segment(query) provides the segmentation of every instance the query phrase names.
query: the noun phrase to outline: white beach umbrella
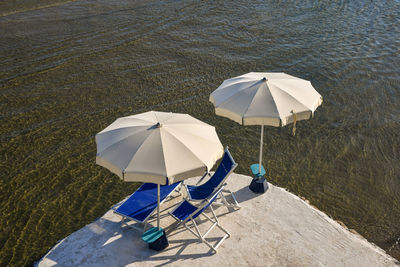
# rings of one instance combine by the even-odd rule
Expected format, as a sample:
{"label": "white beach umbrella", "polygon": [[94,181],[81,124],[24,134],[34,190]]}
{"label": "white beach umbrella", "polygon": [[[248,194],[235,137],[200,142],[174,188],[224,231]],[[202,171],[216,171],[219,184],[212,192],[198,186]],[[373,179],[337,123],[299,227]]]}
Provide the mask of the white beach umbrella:
{"label": "white beach umbrella", "polygon": [[210,94],[210,101],[214,104],[216,114],[222,116],[229,118],[243,125],[261,125],[261,135],[259,161],[259,173],[261,173],[261,168],[263,137],[263,133],[264,125],[279,127],[284,126],[290,123],[294,122],[294,132],[296,120],[310,119],[318,106],[322,104],[322,97],[313,87],[310,82],[284,73],[272,73],[253,72],[226,80],[214,91]]}
{"label": "white beach umbrella", "polygon": [[223,147],[217,135],[214,127],[194,118],[187,114],[170,113],[150,111],[145,113],[120,118],[96,135],[97,150],[96,163],[108,169],[125,181],[148,182],[158,184],[158,205],[159,203],[159,185],[171,184],[196,175],[201,175],[210,170],[214,164],[223,154]]}

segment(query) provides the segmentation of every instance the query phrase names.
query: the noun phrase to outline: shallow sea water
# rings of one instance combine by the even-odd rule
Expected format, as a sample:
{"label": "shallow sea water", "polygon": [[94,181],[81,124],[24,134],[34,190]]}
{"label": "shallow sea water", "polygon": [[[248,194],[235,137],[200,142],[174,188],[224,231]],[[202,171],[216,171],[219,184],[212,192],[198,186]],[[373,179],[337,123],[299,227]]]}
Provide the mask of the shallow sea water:
{"label": "shallow sea water", "polygon": [[94,135],[119,117],[152,110],[188,113],[215,126],[223,144],[229,147],[239,165],[237,172],[249,175],[249,166],[258,160],[260,127],[243,127],[228,119],[216,116],[207,96],[226,79],[252,71],[283,71],[310,81],[325,100],[311,120],[298,122],[296,137],[291,136],[291,126],[280,128],[266,127],[264,142],[264,159],[269,181],[308,199],[311,203],[400,259],[400,87],[400,1],[394,1],[185,1],[107,1],[103,0],[51,1],[19,1],[0,2],[0,157],[0,266],[28,265],[37,260],[59,240],[100,216],[111,206],[133,191],[138,184],[124,184],[117,177],[95,163],[96,147]]}

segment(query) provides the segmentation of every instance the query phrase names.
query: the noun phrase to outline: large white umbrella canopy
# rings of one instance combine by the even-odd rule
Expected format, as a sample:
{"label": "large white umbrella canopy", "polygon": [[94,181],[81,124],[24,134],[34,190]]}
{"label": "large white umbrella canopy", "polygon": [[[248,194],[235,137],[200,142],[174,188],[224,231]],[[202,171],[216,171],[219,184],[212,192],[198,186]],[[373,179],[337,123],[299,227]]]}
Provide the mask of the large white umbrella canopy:
{"label": "large white umbrella canopy", "polygon": [[309,81],[292,76],[285,73],[252,72],[226,80],[214,91],[210,94],[210,101],[214,104],[216,114],[225,117],[229,118],[243,125],[261,125],[261,135],[259,165],[259,172],[261,172],[262,144],[263,136],[263,126],[266,125],[278,127],[284,126],[290,123],[310,118],[318,106],[322,104],[322,97],[314,88]]}
{"label": "large white umbrella canopy", "polygon": [[211,169],[214,164],[223,154],[223,147],[218,137],[214,127],[186,114],[159,112],[152,111],[144,113],[120,118],[96,135],[97,150],[96,163],[108,169],[125,181],[149,182],[163,185],[177,182],[190,177],[203,174]]}
{"label": "large white umbrella canopy", "polygon": [[160,185],[171,184],[197,175],[201,175],[210,170],[214,164],[223,154],[223,147],[217,135],[214,127],[205,123],[186,114],[170,113],[150,111],[145,113],[120,118],[96,135],[97,150],[96,163],[108,169],[125,181],[145,182],[158,184],[157,226],[160,230],[160,218],[159,214],[160,198]]}

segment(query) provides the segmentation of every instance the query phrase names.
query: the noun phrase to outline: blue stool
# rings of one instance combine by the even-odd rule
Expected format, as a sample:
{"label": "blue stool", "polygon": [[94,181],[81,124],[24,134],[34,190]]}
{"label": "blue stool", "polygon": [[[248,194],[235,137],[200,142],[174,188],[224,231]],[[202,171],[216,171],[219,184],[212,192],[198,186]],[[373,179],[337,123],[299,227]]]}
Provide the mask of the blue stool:
{"label": "blue stool", "polygon": [[155,251],[160,251],[164,249],[169,245],[165,232],[162,228],[153,227],[147,231],[142,234],[142,240],[147,243],[148,243],[150,249],[157,250]]}
{"label": "blue stool", "polygon": [[265,169],[264,168],[262,164],[261,167],[261,173],[259,173],[259,164],[253,164],[250,167],[254,178],[255,177],[260,177],[265,175],[266,173]]}
{"label": "blue stool", "polygon": [[251,170],[253,175],[253,179],[249,187],[249,189],[255,193],[261,194],[266,192],[268,188],[268,184],[264,176],[266,173],[265,169],[264,168],[262,164],[261,167],[261,172],[259,172],[259,164],[252,164],[250,167]]}

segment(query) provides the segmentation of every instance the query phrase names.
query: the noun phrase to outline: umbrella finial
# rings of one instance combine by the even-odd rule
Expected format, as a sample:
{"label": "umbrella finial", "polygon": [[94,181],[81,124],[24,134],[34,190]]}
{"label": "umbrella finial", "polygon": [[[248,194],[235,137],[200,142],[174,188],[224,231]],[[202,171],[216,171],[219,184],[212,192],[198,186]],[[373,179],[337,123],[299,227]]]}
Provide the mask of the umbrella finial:
{"label": "umbrella finial", "polygon": [[157,123],[150,127],[148,130],[156,130],[157,128],[161,128],[162,126],[163,125],[159,123],[161,122],[157,122]]}

